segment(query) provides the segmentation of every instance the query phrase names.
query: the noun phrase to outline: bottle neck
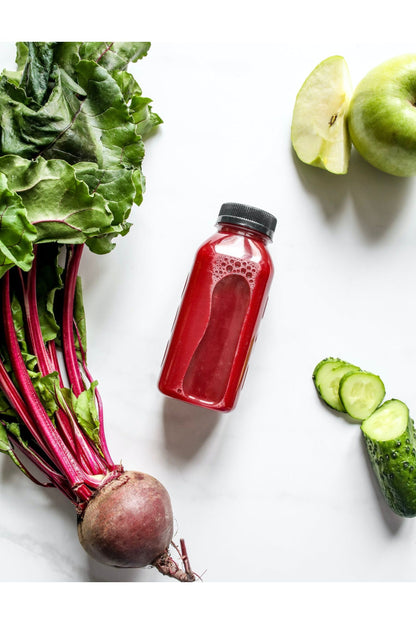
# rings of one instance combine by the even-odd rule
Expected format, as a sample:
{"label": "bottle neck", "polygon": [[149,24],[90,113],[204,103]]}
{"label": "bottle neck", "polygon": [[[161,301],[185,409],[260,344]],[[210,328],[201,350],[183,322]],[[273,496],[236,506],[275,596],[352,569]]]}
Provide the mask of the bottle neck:
{"label": "bottle neck", "polygon": [[223,222],[224,223],[217,223],[218,232],[244,236],[260,241],[265,245],[270,244],[271,240],[268,236],[251,228],[245,226],[227,223]]}

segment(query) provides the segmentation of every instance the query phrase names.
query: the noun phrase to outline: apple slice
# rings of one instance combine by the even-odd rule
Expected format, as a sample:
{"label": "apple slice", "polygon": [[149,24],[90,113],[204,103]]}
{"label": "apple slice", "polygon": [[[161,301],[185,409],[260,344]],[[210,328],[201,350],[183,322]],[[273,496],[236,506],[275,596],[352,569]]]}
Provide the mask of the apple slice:
{"label": "apple slice", "polygon": [[294,108],[291,129],[291,138],[293,147],[300,160],[308,164],[325,169],[336,174],[347,174],[351,149],[351,144],[346,119],[353,90],[347,63],[343,57],[338,55],[329,57],[320,63],[309,75],[298,92]]}

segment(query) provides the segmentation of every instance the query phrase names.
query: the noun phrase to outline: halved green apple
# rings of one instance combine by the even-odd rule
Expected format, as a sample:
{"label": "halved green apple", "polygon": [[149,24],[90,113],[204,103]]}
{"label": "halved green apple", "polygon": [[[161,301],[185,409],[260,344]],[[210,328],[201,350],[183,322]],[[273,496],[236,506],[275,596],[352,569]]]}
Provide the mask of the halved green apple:
{"label": "halved green apple", "polygon": [[297,95],[293,113],[291,131],[291,139],[293,147],[300,160],[308,164],[325,169],[336,174],[345,174],[348,170],[351,148],[351,144],[346,119],[353,90],[348,67],[345,59],[341,56],[336,55],[328,58],[323,61],[312,71],[303,84]]}

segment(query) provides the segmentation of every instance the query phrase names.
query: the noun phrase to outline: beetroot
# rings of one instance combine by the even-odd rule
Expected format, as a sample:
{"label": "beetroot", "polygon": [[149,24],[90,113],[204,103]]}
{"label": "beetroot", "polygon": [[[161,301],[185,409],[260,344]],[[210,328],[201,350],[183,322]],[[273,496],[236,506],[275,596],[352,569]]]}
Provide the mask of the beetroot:
{"label": "beetroot", "polygon": [[[103,407],[96,382],[87,368],[85,318],[78,269],[84,245],[96,254],[108,254],[115,246],[114,237],[127,235],[132,225],[128,220],[134,205],[141,205],[146,182],[142,169],[145,140],[162,121],[152,108],[133,74],[128,71],[129,65],[147,56],[151,42],[18,42],[15,73],[3,72],[0,87],[0,452],[6,453],[29,479],[41,486],[58,488],[71,502],[77,511],[80,541],[88,553],[100,561],[115,566],[155,566],[163,573],[185,581],[194,580],[183,541],[180,549],[181,569],[168,553],[172,536],[172,509],[167,492],[157,480],[142,473],[127,472],[111,458],[104,431]],[[33,465],[45,476],[35,477]]]}
{"label": "beetroot", "polygon": [[185,581],[194,580],[183,541],[180,548],[181,569],[169,554],[172,536],[172,510],[168,493],[156,479],[142,473],[126,472],[123,466],[113,462],[104,433],[103,407],[96,382],[87,368],[85,318],[78,269],[84,245],[97,254],[109,253],[115,246],[114,238],[127,235],[132,225],[128,220],[134,206],[141,204],[146,183],[142,168],[145,140],[163,120],[152,110],[150,98],[144,97],[135,76],[128,71],[129,65],[147,56],[151,42],[18,42],[16,72],[3,72],[0,87],[0,453],[6,453],[29,479],[41,486],[58,488],[73,504],[77,513],[80,540],[87,552],[100,561],[115,566],[155,566],[163,573]]}
{"label": "beetroot", "polygon": [[78,533],[81,544],[93,558],[104,564],[120,567],[143,567],[152,564],[160,555],[168,550],[173,534],[173,516],[169,494],[162,484],[152,476],[140,472],[126,471],[96,492],[78,519]]}
{"label": "beetroot", "polygon": [[169,553],[173,532],[173,516],[170,498],[168,492],[158,480],[148,474],[132,471],[125,471],[97,491],[92,497],[85,508],[78,516],[78,533],[81,544],[90,555],[99,562],[116,567],[136,567],[155,566],[160,572],[182,581],[194,581],[195,576],[190,567],[184,541],[181,540],[181,557],[184,567],[183,571],[172,558]]}
{"label": "beetroot", "polygon": [[[57,487],[71,500],[77,510],[79,539],[86,552],[101,563],[118,567],[134,567],[155,566],[160,572],[182,581],[194,581],[195,577],[190,567],[184,542],[180,542],[180,550],[172,543],[173,529],[173,516],[169,493],[156,478],[141,472],[128,471],[113,462],[105,440],[102,401],[86,365],[82,321],[84,313],[81,304],[80,282],[77,276],[83,245],[67,246],[65,269],[62,275],[62,297],[55,314],[61,321],[62,331],[58,334],[66,369],[62,372],[54,340],[45,341],[41,329],[41,302],[38,285],[49,276],[51,264],[58,268],[59,246],[45,244],[35,249],[35,261],[26,275],[16,268],[10,269],[0,282],[4,340],[3,357],[0,361],[0,386],[9,404],[2,407],[0,422],[0,445],[27,476],[40,485]],[[47,476],[47,482],[41,483],[18,457],[16,448]],[[181,568],[169,554],[170,544],[180,553]],[[69,380],[70,388],[65,386],[64,377]]]}

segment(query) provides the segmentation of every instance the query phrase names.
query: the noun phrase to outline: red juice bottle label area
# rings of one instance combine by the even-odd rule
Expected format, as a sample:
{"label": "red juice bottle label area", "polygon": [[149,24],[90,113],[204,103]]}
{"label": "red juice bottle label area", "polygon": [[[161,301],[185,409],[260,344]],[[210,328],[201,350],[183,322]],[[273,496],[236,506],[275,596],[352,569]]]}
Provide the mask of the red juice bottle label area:
{"label": "red juice bottle label area", "polygon": [[193,404],[224,412],[234,408],[246,374],[249,357],[266,304],[273,273],[273,264],[266,245],[272,240],[276,225],[276,218],[266,211],[242,204],[226,203],[221,207],[217,222],[217,232],[198,249],[192,269],[187,281],[162,363],[159,388],[164,394]]}

